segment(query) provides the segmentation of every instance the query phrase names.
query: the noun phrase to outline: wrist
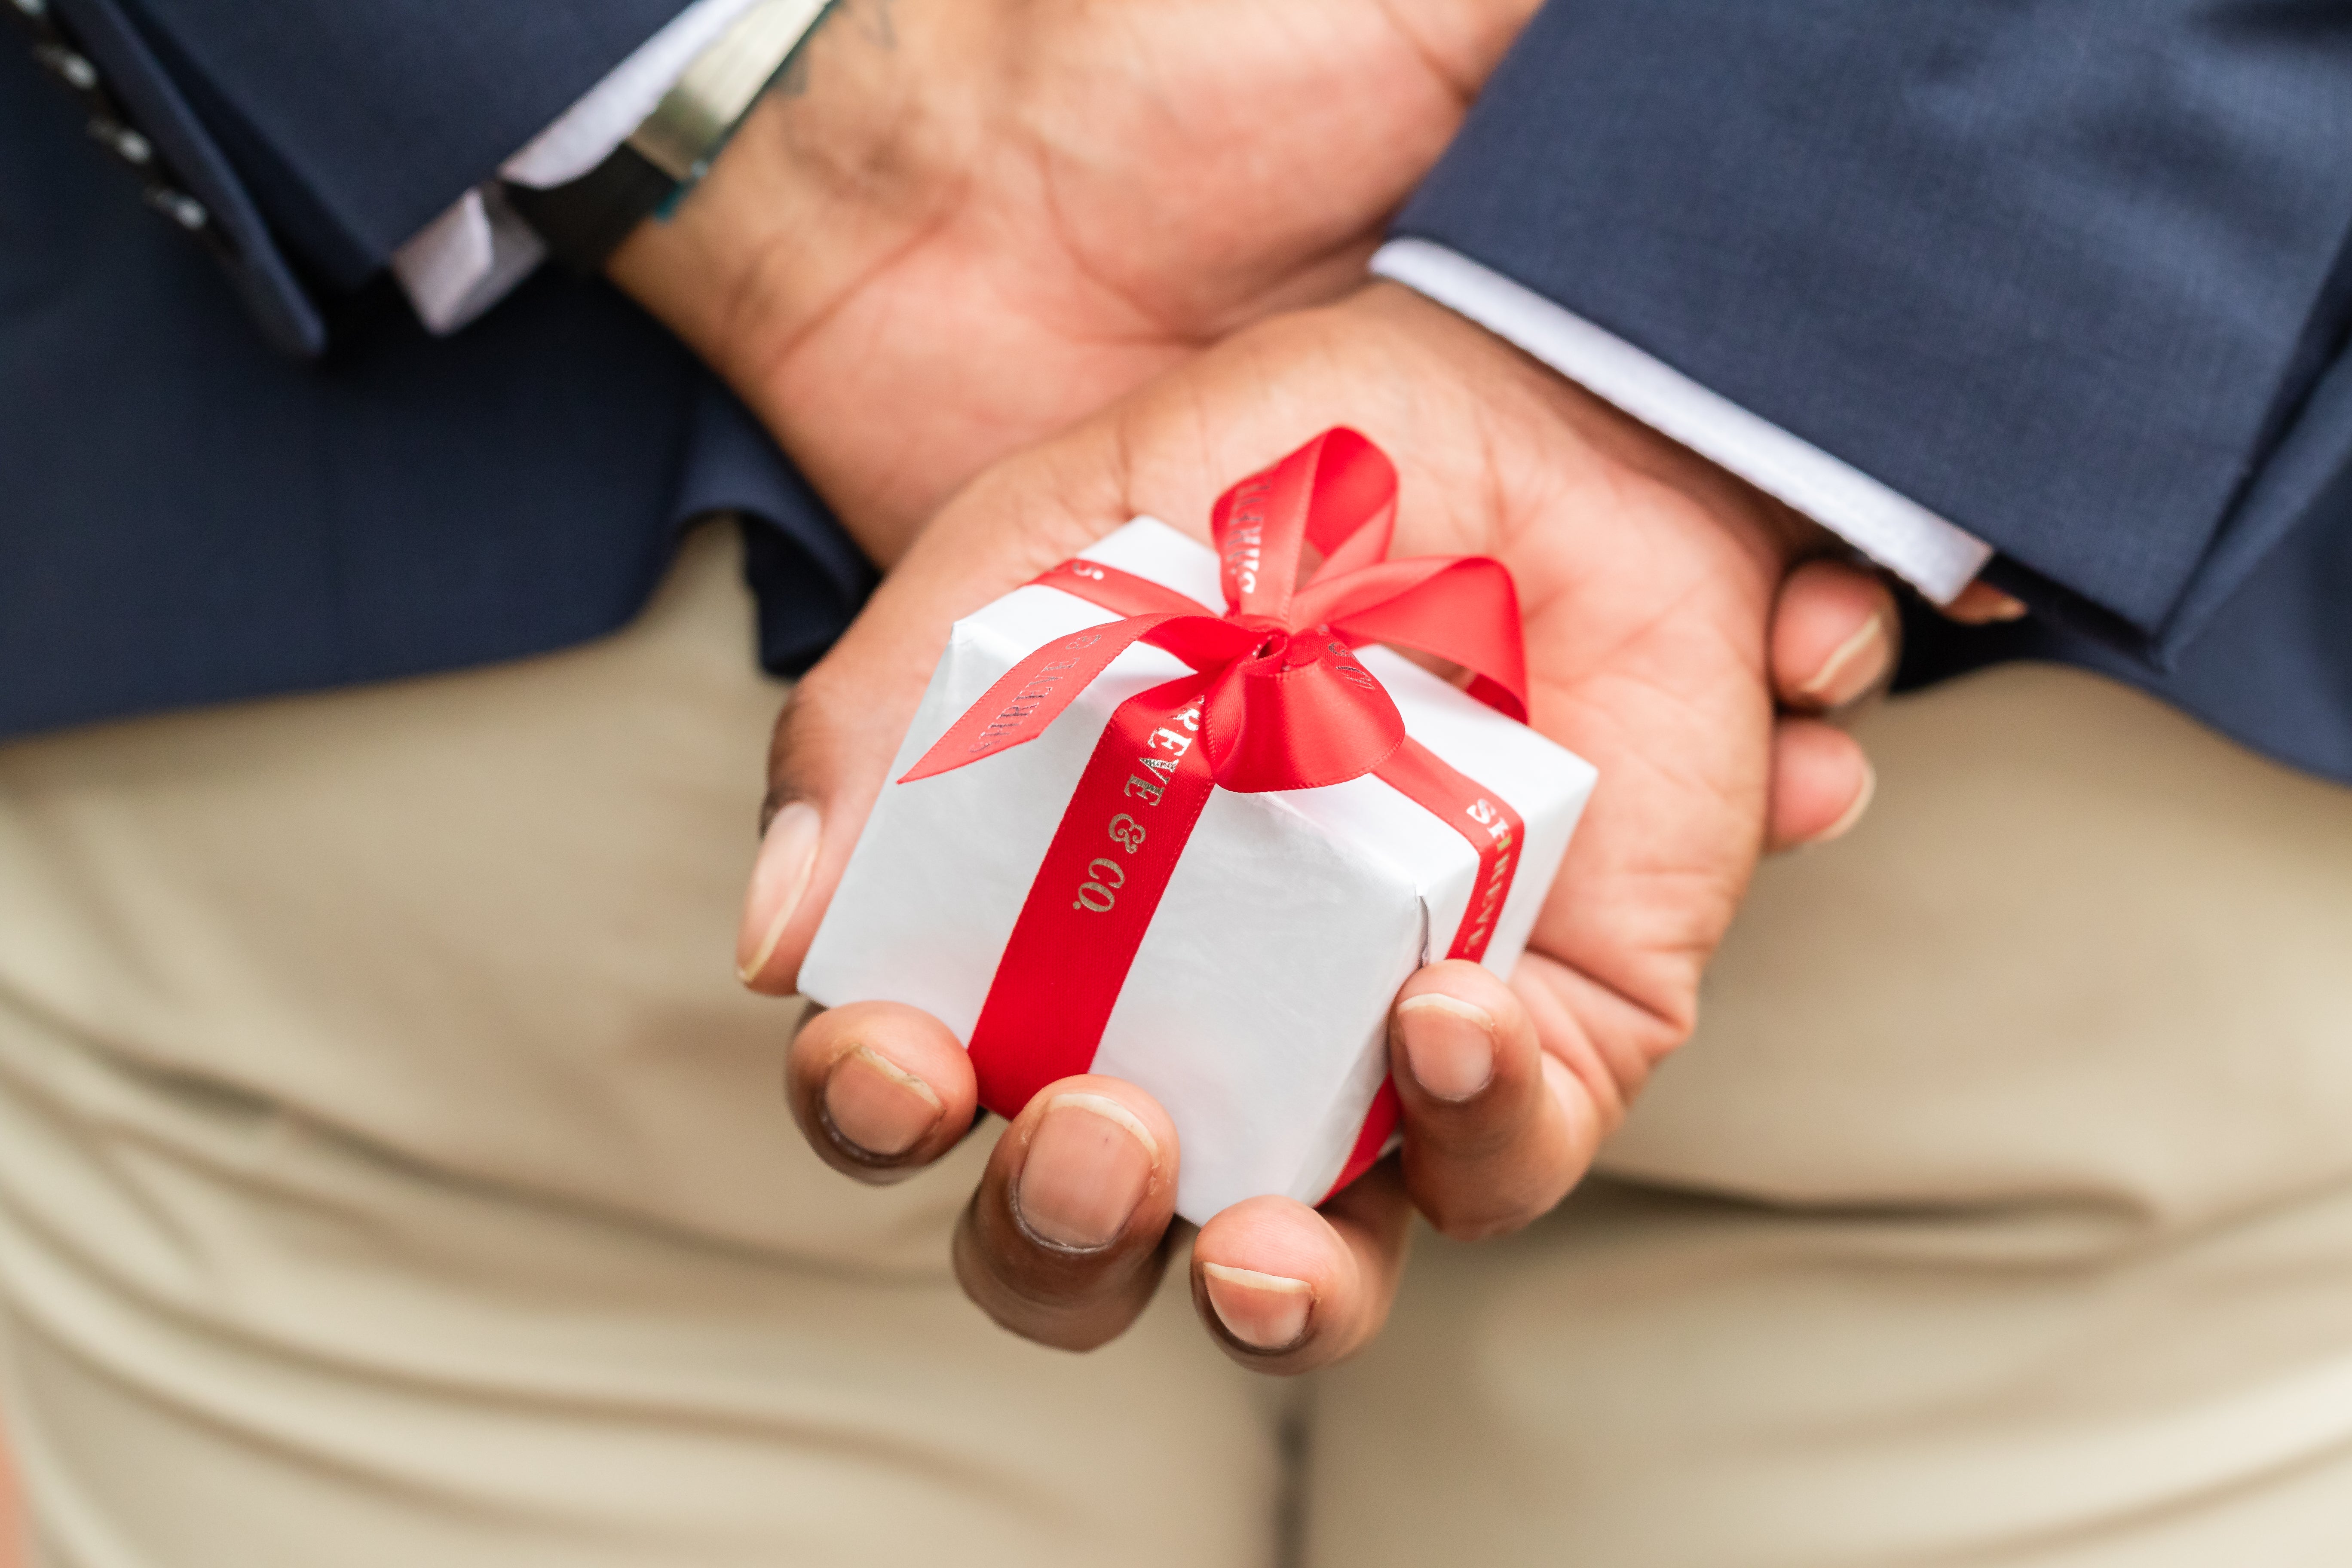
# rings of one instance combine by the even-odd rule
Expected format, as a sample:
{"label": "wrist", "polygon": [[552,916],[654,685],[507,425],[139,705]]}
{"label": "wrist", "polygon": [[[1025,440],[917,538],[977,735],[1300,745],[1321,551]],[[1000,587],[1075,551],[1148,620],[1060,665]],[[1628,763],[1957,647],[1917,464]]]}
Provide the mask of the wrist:
{"label": "wrist", "polygon": [[872,275],[942,207],[960,163],[954,75],[937,68],[953,57],[950,7],[845,0],[810,37],[786,76],[754,106],[705,175],[668,217],[642,222],[611,256],[606,273],[721,374],[789,444],[793,409],[779,405],[773,368],[801,337]]}

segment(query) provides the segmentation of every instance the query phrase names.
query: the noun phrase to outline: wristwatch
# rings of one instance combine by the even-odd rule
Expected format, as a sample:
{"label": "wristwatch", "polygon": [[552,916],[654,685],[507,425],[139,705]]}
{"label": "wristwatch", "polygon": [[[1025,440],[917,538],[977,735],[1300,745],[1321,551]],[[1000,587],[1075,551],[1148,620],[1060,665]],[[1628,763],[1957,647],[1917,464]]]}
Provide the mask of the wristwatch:
{"label": "wristwatch", "polygon": [[702,176],[757,100],[783,72],[831,6],[832,0],[756,0],[716,41],[697,56],[651,113],[594,170],[564,184],[542,189],[506,183],[503,190],[512,210],[540,236],[556,258],[579,270],[594,274],[626,236],[648,216],[667,216]]}

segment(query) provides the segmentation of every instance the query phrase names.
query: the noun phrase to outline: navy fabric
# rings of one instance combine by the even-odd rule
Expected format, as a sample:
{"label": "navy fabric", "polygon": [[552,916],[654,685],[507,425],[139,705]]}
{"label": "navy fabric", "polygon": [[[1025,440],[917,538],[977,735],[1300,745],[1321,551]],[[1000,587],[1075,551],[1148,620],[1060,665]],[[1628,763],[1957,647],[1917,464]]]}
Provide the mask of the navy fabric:
{"label": "navy fabric", "polygon": [[1994,627],[1960,628],[1915,602],[1906,610],[1906,656],[1898,689],[1909,690],[2001,662],[2024,658],[2091,668],[2157,696],[2245,744],[2318,775],[2352,784],[2352,469],[2344,469],[2301,527],[2259,561],[2168,670],[2042,617]]}
{"label": "navy fabric", "polygon": [[[313,362],[276,352],[248,310],[254,288],[142,205],[137,184],[83,133],[77,106],[15,48],[0,49],[0,737],[121,715],[465,667],[543,651],[605,634],[634,616],[660,577],[677,526],[720,507],[749,514],[765,654],[779,670],[804,667],[846,623],[872,580],[854,547],[745,410],[668,335],[604,285],[544,271],[471,330],[432,340],[382,274],[357,289],[333,289],[320,258],[289,247],[333,339]],[[437,211],[478,172],[473,153],[442,157],[451,184],[429,195],[348,194],[405,191],[408,174],[354,175],[333,205],[373,246],[413,206]],[[667,17],[605,31],[610,59],[568,64],[558,86],[523,93],[537,103],[593,80]],[[500,108],[494,131],[438,129],[425,137],[440,148],[519,144]],[[298,37],[310,7],[253,7]],[[387,136],[376,156],[406,166],[411,140]],[[445,46],[461,55],[482,40],[456,28]],[[394,6],[415,25],[433,8]],[[509,58],[520,82],[530,58]]]}
{"label": "navy fabric", "polygon": [[76,42],[102,72],[110,95],[150,140],[181,189],[200,201],[233,262],[227,274],[267,338],[280,351],[314,358],[327,348],[327,324],[221,148],[195,114],[184,91],[120,8],[105,0],[61,0],[76,30]]}
{"label": "navy fabric", "polygon": [[[2352,780],[2352,7],[2314,0],[1964,0],[1906,7],[1849,0],[1552,0],[1399,224],[1520,279],[1993,542],[1994,576],[2036,602],[2032,624],[1973,632],[1921,621],[1905,679],[1928,680],[2008,658],[2061,658],[2114,672],[2298,766]],[[360,7],[193,0],[55,0],[88,33],[123,101],[227,221],[238,250],[227,273],[150,212],[21,54],[0,53],[0,736],[167,708],[466,666],[561,647],[617,627],[645,601],[681,521],[718,507],[749,513],[763,657],[782,670],[815,657],[871,584],[871,570],[740,405],[646,320],[601,285],[545,274],[458,338],[427,339],[382,277],[383,258],[669,18],[679,0],[571,0],[559,14],[425,0]]]}
{"label": "navy fabric", "polygon": [[1895,7],[1867,0],[1552,0],[1528,30],[1396,230],[1447,245],[1528,286],[1983,537],[2001,552],[1993,574],[2042,610],[2032,629],[1933,637],[1917,675],[2027,652],[2107,668],[2161,692],[2252,743],[2334,777],[2352,778],[2344,694],[2352,682],[2352,564],[2341,542],[2352,514],[2341,477],[2352,457],[2352,371],[2346,364],[2347,238],[2352,229],[2352,6],[2304,0],[1967,0]]}
{"label": "navy fabric", "polygon": [[244,0],[119,0],[166,58],[215,132],[228,143],[272,219],[300,240],[339,284],[353,285],[466,189],[481,181],[680,11],[685,0],[536,0],[525,5],[446,0],[331,4]]}

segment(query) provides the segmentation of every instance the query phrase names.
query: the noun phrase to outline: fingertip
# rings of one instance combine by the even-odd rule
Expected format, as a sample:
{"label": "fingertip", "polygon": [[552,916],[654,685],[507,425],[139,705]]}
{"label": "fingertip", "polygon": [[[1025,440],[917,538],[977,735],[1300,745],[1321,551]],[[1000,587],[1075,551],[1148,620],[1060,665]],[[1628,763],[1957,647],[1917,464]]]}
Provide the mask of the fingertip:
{"label": "fingertip", "polygon": [[1434,991],[1399,1001],[1393,1012],[1392,1029],[1403,1073],[1421,1092],[1438,1101],[1458,1104],[1474,1099],[1494,1083],[1500,1046],[1497,1022],[1483,1007]]}
{"label": "fingertip", "polygon": [[1076,1110],[1118,1126],[1147,1152],[1156,1176],[1172,1187],[1181,1161],[1181,1144],[1175,1124],[1153,1095],[1128,1080],[1100,1074],[1082,1074],[1058,1080],[1039,1090],[1013,1123],[1012,1133],[1025,1143],[1033,1143],[1045,1121],[1056,1110]]}
{"label": "fingertip", "polygon": [[1180,1155],[1174,1127],[1150,1094],[1118,1079],[1085,1074],[1040,1089],[1000,1139],[957,1233],[953,1256],[957,1274],[968,1295],[1003,1326],[1039,1342],[1070,1350],[1092,1349],[1121,1334],[1144,1308],[1164,1270]]}
{"label": "fingertip", "polygon": [[918,1009],[893,1003],[858,1003],[817,1013],[804,1025],[787,1056],[787,1091],[796,1121],[816,1152],[835,1168],[868,1182],[893,1182],[932,1163],[952,1147],[969,1127],[976,1110],[976,1088],[967,1055],[945,1025]]}
{"label": "fingertip", "polygon": [[1877,783],[1874,768],[1865,753],[1858,758],[1861,771],[1860,783],[1845,810],[1826,828],[1813,837],[1812,843],[1827,843],[1842,837],[1859,824],[1874,800]]}
{"label": "fingertip", "polygon": [[1480,964],[1464,960],[1449,960],[1423,966],[1401,987],[1391,1015],[1391,1067],[1404,1080],[1401,1088],[1443,1104],[1458,1106],[1478,1098],[1496,1084],[1514,1079],[1534,1052],[1534,1032],[1523,1003],[1507,984]]}
{"label": "fingertip", "polygon": [[1574,1178],[1560,1125],[1549,1112],[1541,1068],[1545,1058],[1532,1013],[1516,989],[1479,965],[1457,962],[1424,967],[1402,989],[1391,1016],[1391,1066],[1404,1125],[1402,1171],[1414,1205],[1441,1233],[1461,1239],[1517,1229],[1553,1205]]}
{"label": "fingertip", "polygon": [[1174,1129],[1150,1097],[1112,1079],[1078,1077],[1043,1090],[1014,1125],[1019,1157],[1007,1185],[1007,1203],[1017,1227],[1039,1244],[1072,1253],[1112,1247],[1139,1226],[1163,1229],[1172,1209],[1176,1144]]}
{"label": "fingertip", "polygon": [[1947,618],[1964,625],[1984,625],[2011,622],[2023,618],[2029,612],[2029,606],[2021,600],[1980,580],[1970,583],[1948,602],[1939,607]]}
{"label": "fingertip", "polygon": [[1827,711],[1851,705],[1892,677],[1901,626],[1891,590],[1874,574],[1839,562],[1815,561],[1798,566],[1782,584],[1775,612],[1770,647],[1773,685],[1782,703],[1811,711]]}
{"label": "fingertip", "polygon": [[1197,1312],[1227,1355],[1256,1370],[1289,1376],[1328,1363],[1356,1348],[1366,1294],[1365,1274],[1347,1239],[1332,1223],[1312,1208],[1286,1198],[1261,1196],[1234,1205],[1209,1220],[1192,1244],[1192,1280]]}
{"label": "fingertip", "polygon": [[1210,1261],[1200,1265],[1200,1278],[1214,1322],[1234,1342],[1250,1354],[1278,1354],[1294,1349],[1306,1339],[1317,1293],[1308,1280]]}
{"label": "fingertip", "polygon": [[1781,720],[1775,727],[1769,808],[1766,841],[1769,853],[1829,842],[1845,834],[1861,820],[1874,795],[1875,773],[1859,742],[1843,731],[1818,720],[1797,718]]}
{"label": "fingertip", "polygon": [[823,818],[814,805],[795,799],[782,805],[767,821],[746,893],[737,950],[738,976],[745,986],[765,994],[790,994],[793,988],[804,940],[788,946],[784,940],[806,902],[823,844]]}
{"label": "fingertip", "polygon": [[762,994],[785,995],[797,990],[800,969],[845,869],[912,707],[896,702],[901,683],[876,672],[874,655],[856,649],[862,619],[821,663],[796,685],[778,715],[769,749],[769,789],[761,842],[746,893],[736,952],[739,977],[746,986]]}
{"label": "fingertip", "polygon": [[1425,964],[1414,972],[1398,990],[1398,1004],[1429,995],[1443,995],[1476,1005],[1490,1016],[1499,1016],[1517,1010],[1522,1006],[1506,982],[1480,963],[1463,959],[1447,959]]}

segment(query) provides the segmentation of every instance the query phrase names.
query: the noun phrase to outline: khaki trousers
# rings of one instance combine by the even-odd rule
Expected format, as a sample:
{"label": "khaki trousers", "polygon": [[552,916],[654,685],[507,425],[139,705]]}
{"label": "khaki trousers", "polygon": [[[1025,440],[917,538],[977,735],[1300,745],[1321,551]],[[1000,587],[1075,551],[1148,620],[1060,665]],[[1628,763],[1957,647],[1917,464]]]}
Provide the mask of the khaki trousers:
{"label": "khaki trousers", "polygon": [[1707,981],[1700,1035],[1662,1070],[1588,1187],[1533,1232],[1494,1245],[1424,1249],[1384,1341],[1319,1390],[1310,1496],[1318,1561],[1848,1568],[1962,1564],[2024,1568],[2282,1568],[2352,1563],[2352,795],[2260,761],[2147,699],[2074,670],[2011,668],[1890,704],[1863,727],[1882,776],[1873,810],[1848,840],[1768,864]]}
{"label": "khaki trousers", "polygon": [[1110,1351],[1068,1358],[1010,1340],[961,1301],[945,1269],[945,1237],[986,1143],[898,1188],[857,1189],[803,1151],[775,1089],[792,1009],[741,994],[727,967],[775,687],[755,678],[731,529],[701,531],[648,616],[604,645],[490,671],[94,729],[0,749],[0,1294],[6,1300],[5,1417],[47,1562],[68,1568],[305,1564],[1350,1564],[2315,1563],[2352,1559],[2352,797],[2258,762],[2146,701],[2077,674],[2011,670],[1891,706],[1872,723],[1881,800],[1852,840],[1773,867],[1712,980],[1704,1036],[1662,1075],[1599,1181],[1533,1234],[1471,1249],[1424,1244],[1390,1337],[1360,1363],[1309,1386],[1265,1384],[1226,1366],[1172,1291]]}

